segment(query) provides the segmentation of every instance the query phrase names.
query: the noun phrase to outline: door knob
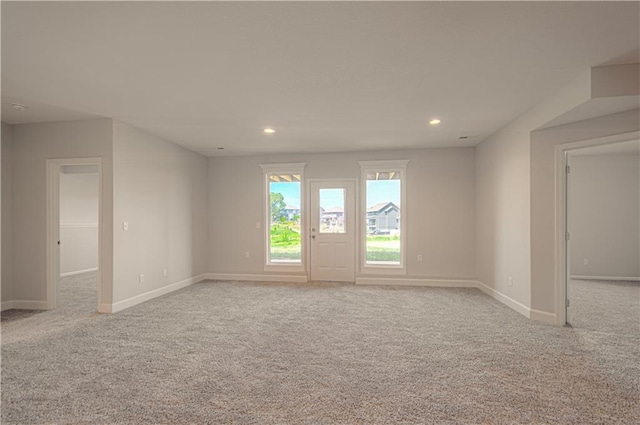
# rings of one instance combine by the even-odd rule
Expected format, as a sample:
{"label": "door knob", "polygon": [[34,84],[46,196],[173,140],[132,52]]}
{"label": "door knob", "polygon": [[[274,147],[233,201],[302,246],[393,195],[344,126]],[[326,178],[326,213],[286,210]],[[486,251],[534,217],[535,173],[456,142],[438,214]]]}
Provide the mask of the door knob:
{"label": "door knob", "polygon": [[314,238],[317,236],[313,235],[311,237],[312,239],[316,239]]}

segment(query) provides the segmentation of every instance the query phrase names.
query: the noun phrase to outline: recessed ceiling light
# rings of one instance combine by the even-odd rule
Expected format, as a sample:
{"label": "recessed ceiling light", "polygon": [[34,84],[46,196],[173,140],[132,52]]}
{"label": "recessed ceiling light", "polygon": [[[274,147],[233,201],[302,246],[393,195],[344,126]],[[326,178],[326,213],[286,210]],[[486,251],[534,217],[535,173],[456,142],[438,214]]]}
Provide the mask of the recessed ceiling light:
{"label": "recessed ceiling light", "polygon": [[271,134],[275,133],[275,130],[271,128],[266,128],[262,131],[266,134]]}
{"label": "recessed ceiling light", "polygon": [[436,118],[429,121],[430,126],[431,125],[436,125],[440,124],[441,120]]}
{"label": "recessed ceiling light", "polygon": [[13,109],[17,111],[24,112],[27,110],[27,107],[24,105],[16,103],[12,103],[11,105]]}

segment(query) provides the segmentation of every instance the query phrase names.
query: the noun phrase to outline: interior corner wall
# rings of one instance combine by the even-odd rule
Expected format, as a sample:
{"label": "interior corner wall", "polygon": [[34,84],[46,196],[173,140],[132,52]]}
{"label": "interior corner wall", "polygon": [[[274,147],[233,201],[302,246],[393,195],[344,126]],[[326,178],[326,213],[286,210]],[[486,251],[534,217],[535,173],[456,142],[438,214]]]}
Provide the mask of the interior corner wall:
{"label": "interior corner wall", "polygon": [[[407,188],[407,277],[426,278],[475,279],[475,198],[474,171],[475,155],[474,148],[451,148],[445,149],[402,150],[370,152],[210,158],[208,182],[209,190],[209,249],[208,268],[211,273],[265,275],[271,274],[263,270],[265,265],[264,178],[260,164],[279,163],[307,163],[304,172],[305,179],[337,178],[359,179],[361,171],[358,160],[392,160],[409,159],[406,184]],[[422,254],[423,262],[417,262],[417,254]],[[249,259],[244,253],[249,252]]]}
{"label": "interior corner wall", "polygon": [[512,307],[517,306],[520,312],[532,308],[531,297],[531,177],[530,150],[531,132],[535,129],[588,100],[591,93],[591,78],[589,70],[561,90],[552,95],[476,146],[476,267],[478,279],[491,290],[497,292],[502,300],[507,299]]}
{"label": "interior corner wall", "polygon": [[60,192],[60,274],[64,275],[98,269],[98,232],[99,176],[97,172],[69,173],[62,172],[60,176],[59,184]]}
{"label": "interior corner wall", "polygon": [[530,182],[529,169],[529,132],[527,128],[514,127],[506,129],[489,140],[476,147],[476,192],[477,206],[476,227],[477,231],[476,252],[477,261],[476,270],[481,283],[526,307],[530,307],[530,236],[529,232],[530,218],[529,186]]}
{"label": "interior corner wall", "polygon": [[2,302],[13,301],[13,277],[12,222],[12,126],[3,122],[1,125],[1,150],[0,154],[1,162],[0,175],[1,183],[1,271],[1,281],[0,296]]}
{"label": "interior corner wall", "polygon": [[103,221],[102,262],[101,278],[102,286],[102,302],[111,303],[112,255],[112,242],[109,236],[112,232],[112,177],[111,173],[112,147],[112,119],[95,119],[91,120],[12,125],[12,156],[11,160],[13,185],[12,200],[13,300],[44,303],[46,299],[46,159],[59,158],[101,157],[103,173],[102,189],[103,199]]}
{"label": "interior corner wall", "polygon": [[[207,228],[207,160],[204,156],[194,153],[122,122],[113,121],[114,218],[114,303],[124,303],[134,297],[187,281],[206,272]],[[144,283],[139,283],[139,275],[145,275]],[[128,222],[128,231],[123,230],[123,222]],[[162,272],[166,267],[168,274],[165,278]]]}
{"label": "interior corner wall", "polygon": [[570,160],[571,171],[570,175],[568,217],[568,230],[571,234],[569,268],[571,276],[627,278],[640,281],[640,156],[636,154],[622,155],[605,154],[593,155],[573,155]]}
{"label": "interior corner wall", "polygon": [[532,244],[531,250],[532,272],[532,308],[547,312],[555,312],[555,263],[556,257],[555,236],[555,207],[556,203],[555,160],[555,146],[578,141],[629,133],[640,130],[640,110],[636,109],[532,132],[531,137],[531,213],[532,217],[531,224]]}

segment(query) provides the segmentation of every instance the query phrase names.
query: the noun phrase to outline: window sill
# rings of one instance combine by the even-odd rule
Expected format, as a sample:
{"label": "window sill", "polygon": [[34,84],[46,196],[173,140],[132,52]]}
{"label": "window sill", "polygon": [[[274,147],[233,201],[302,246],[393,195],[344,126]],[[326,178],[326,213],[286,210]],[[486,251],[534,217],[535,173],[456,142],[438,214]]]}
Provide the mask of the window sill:
{"label": "window sill", "polygon": [[371,263],[369,263],[362,266],[362,274],[383,275],[387,274],[392,275],[406,275],[406,267],[399,265],[386,265]]}
{"label": "window sill", "polygon": [[301,263],[297,263],[291,262],[284,261],[280,262],[272,262],[264,266],[264,271],[275,272],[305,272],[305,266]]}

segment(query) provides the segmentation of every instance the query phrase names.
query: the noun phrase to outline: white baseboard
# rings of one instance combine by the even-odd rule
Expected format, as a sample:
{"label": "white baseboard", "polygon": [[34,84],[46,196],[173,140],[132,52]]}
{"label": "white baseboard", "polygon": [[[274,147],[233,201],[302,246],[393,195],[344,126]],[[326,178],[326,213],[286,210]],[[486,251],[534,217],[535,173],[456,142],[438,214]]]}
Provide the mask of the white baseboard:
{"label": "white baseboard", "polygon": [[85,273],[98,271],[98,270],[97,266],[96,268],[92,268],[81,270],[68,272],[62,273],[61,272],[60,277],[64,277],[76,275]]}
{"label": "white baseboard", "polygon": [[115,311],[112,311],[112,304],[99,304],[98,307],[98,312],[101,313],[112,313]]}
{"label": "white baseboard", "polygon": [[640,281],[640,277],[626,277],[604,276],[575,276],[574,275],[570,276],[571,279],[580,280],[598,280],[619,281]]}
{"label": "white baseboard", "polygon": [[155,289],[112,304],[103,304],[99,305],[99,312],[104,313],[115,313],[158,297],[194,284],[206,279],[205,275],[203,274],[198,276],[170,284],[161,288]]}
{"label": "white baseboard", "polygon": [[398,286],[436,287],[463,288],[477,288],[479,282],[474,280],[454,279],[433,279],[405,278],[398,276],[400,277],[357,277],[355,283],[358,285],[375,285]]}
{"label": "white baseboard", "polygon": [[556,325],[556,314],[554,313],[532,309],[508,296],[492,288],[481,282],[478,282],[478,288],[485,293],[521,314],[527,318],[552,325]]}
{"label": "white baseboard", "polygon": [[529,318],[533,320],[553,325],[556,325],[556,317],[555,313],[546,312],[534,309],[530,309],[530,313]]}
{"label": "white baseboard", "polygon": [[22,300],[13,300],[11,301],[5,301],[0,304],[0,310],[3,311],[11,309],[16,309],[39,310],[47,310],[47,301]]}
{"label": "white baseboard", "polygon": [[[404,278],[400,276],[396,277],[357,277],[355,284],[360,285],[410,286],[419,287],[472,288],[476,288],[528,318],[545,323],[555,325],[556,323],[556,317],[555,313],[534,310],[506,295],[490,287],[479,281],[470,279],[445,279],[413,278]],[[272,275],[250,274],[208,273],[203,276],[208,280],[242,281],[293,282],[308,282],[307,275]]]}
{"label": "white baseboard", "polygon": [[280,282],[294,282],[303,283],[308,282],[307,275],[277,275],[255,274],[244,274],[222,273],[208,273],[204,275],[207,280],[237,281]]}
{"label": "white baseboard", "polygon": [[530,308],[508,296],[488,286],[481,282],[478,282],[478,288],[483,292],[499,301],[508,306],[517,312],[530,319]]}

